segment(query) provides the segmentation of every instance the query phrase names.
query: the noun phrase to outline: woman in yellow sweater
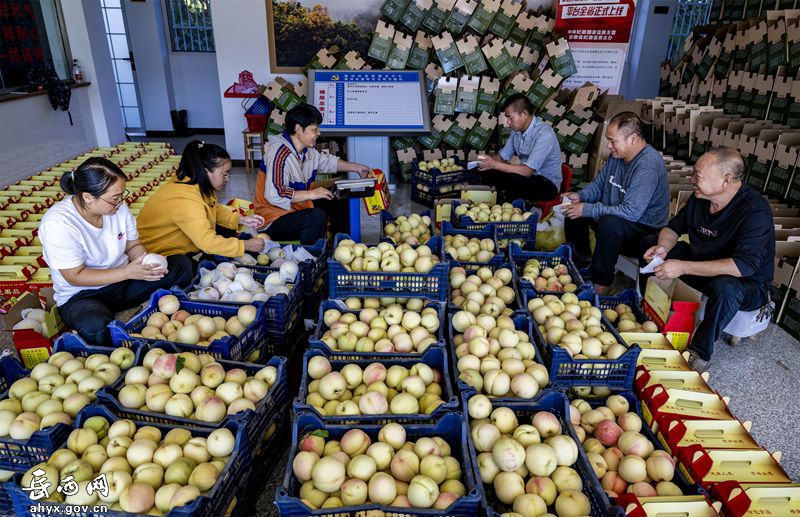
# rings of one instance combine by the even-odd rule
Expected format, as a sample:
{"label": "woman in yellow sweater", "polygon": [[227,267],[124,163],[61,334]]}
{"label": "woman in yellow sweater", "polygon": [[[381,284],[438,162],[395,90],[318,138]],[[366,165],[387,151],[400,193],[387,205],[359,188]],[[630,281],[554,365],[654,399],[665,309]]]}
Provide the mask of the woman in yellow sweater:
{"label": "woman in yellow sweater", "polygon": [[[252,228],[262,228],[265,222],[261,216],[242,216],[217,202],[216,193],[223,190],[229,181],[232,162],[226,150],[219,146],[195,140],[187,144],[181,159],[176,176],[150,197],[138,215],[137,224],[141,241],[150,252],[168,256],[181,254],[194,255],[200,252],[210,255],[220,255],[228,257],[241,257],[246,251],[261,252],[265,246],[264,238],[241,240],[234,235],[240,224]],[[217,226],[227,229],[232,236],[228,237],[218,234]]]}

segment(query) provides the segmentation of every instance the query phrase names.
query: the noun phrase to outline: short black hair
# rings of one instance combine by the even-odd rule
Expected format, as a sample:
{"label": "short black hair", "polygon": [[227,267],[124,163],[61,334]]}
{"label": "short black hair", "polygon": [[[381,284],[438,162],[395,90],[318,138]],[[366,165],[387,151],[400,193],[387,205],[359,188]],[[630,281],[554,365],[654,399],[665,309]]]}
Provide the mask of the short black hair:
{"label": "short black hair", "polygon": [[80,206],[84,207],[84,200],[81,194],[88,193],[97,199],[119,180],[127,181],[127,177],[120,167],[106,158],[98,157],[93,157],[86,160],[73,171],[65,173],[60,180],[60,185],[63,191],[74,196]]}
{"label": "short black hair", "polygon": [[223,148],[215,144],[207,143],[197,140],[193,140],[186,145],[181,158],[176,175],[179,180],[189,180],[185,183],[198,185],[202,195],[209,199],[215,196],[215,190],[208,176],[212,170],[222,165],[226,160],[230,160],[230,154]]}
{"label": "short black hair", "polygon": [[730,174],[732,178],[737,181],[741,181],[744,179],[745,165],[740,153],[735,149],[728,147],[720,147],[709,150],[705,154],[713,157],[715,161],[714,165],[717,170],[723,174]]}
{"label": "short black hair", "polygon": [[321,125],[322,121],[322,116],[319,110],[312,105],[305,103],[301,103],[292,108],[286,113],[285,122],[285,128],[290,135],[295,134],[297,125],[304,129],[312,125]]}
{"label": "short black hair", "polygon": [[503,110],[507,109],[510,106],[515,113],[521,113],[524,111],[530,115],[534,115],[534,106],[526,96],[520,93],[515,93],[508,97],[503,104]]}
{"label": "short black hair", "polygon": [[615,124],[625,137],[636,135],[645,140],[645,125],[639,116],[634,113],[629,111],[617,113],[610,121],[608,125]]}

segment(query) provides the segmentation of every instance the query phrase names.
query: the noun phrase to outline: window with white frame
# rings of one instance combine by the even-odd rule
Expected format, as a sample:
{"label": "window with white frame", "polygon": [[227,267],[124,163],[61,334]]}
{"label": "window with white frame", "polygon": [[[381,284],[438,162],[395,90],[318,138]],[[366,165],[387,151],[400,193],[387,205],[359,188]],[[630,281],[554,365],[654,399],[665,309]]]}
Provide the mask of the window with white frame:
{"label": "window with white frame", "polygon": [[672,59],[675,54],[680,52],[686,39],[692,32],[695,26],[708,24],[711,11],[712,0],[678,0],[676,7],[667,55],[667,59]]}
{"label": "window with white frame", "polygon": [[176,52],[214,52],[215,48],[210,5],[210,0],[166,0],[166,4],[172,50]]}

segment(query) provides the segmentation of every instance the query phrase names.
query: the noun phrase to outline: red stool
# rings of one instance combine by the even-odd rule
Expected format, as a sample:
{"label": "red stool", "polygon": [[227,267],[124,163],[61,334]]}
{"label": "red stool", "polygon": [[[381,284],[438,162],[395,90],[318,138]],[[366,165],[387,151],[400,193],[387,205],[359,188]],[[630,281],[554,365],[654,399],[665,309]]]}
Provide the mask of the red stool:
{"label": "red stool", "polygon": [[551,211],[553,207],[562,203],[562,196],[569,190],[571,183],[573,173],[571,168],[567,164],[562,164],[562,183],[559,192],[556,197],[548,201],[541,201],[533,202],[533,206],[534,206],[540,209],[542,213],[541,217],[547,216]]}

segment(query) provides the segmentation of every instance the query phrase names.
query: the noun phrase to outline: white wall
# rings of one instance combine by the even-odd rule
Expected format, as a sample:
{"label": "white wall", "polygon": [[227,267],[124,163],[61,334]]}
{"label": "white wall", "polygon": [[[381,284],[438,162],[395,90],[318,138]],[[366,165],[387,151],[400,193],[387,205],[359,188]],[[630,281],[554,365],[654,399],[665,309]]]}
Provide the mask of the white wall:
{"label": "white wall", "polygon": [[136,2],[125,0],[124,6],[131,47],[137,66],[137,81],[144,120],[145,129],[152,131],[172,131],[173,127],[170,110],[188,110],[188,127],[193,128],[223,128],[221,97],[217,75],[217,59],[215,53],[201,52],[172,52],[164,2],[159,0],[147,2]]}
{"label": "white wall", "polygon": [[169,52],[169,61],[176,109],[186,109],[188,113],[188,128],[223,128],[222,94],[219,88],[219,82],[217,68],[217,55],[212,52]]}
{"label": "white wall", "polygon": [[[212,15],[215,37],[217,63],[220,91],[223,92],[238,79],[238,74],[243,70],[250,70],[258,83],[265,84],[273,79],[274,75],[270,73],[265,0],[211,0]],[[227,152],[235,159],[244,159],[241,131],[246,128],[246,122],[241,105],[241,99],[231,98],[222,98],[222,104]],[[303,76],[296,74],[281,74],[289,81],[296,81]]]}
{"label": "white wall", "polygon": [[51,166],[76,156],[96,146],[97,140],[91,110],[90,87],[73,88],[70,109],[74,125],[70,126],[68,114],[60,110],[53,110],[47,95],[39,95],[0,103],[0,119],[5,122],[0,124],[0,185],[9,185],[35,174]]}

